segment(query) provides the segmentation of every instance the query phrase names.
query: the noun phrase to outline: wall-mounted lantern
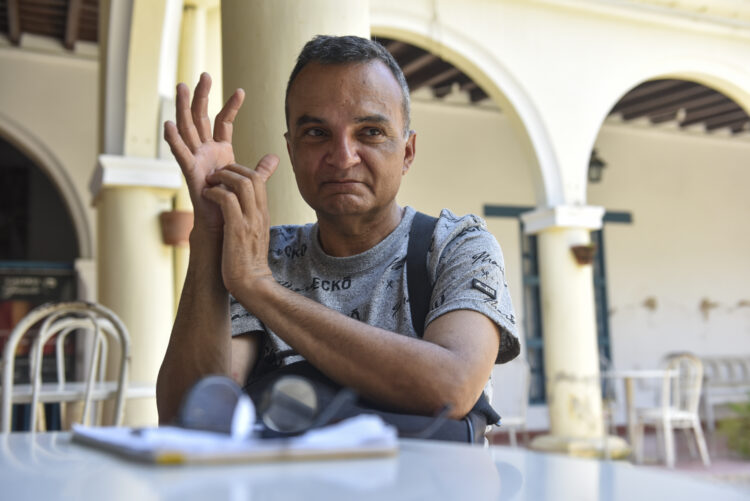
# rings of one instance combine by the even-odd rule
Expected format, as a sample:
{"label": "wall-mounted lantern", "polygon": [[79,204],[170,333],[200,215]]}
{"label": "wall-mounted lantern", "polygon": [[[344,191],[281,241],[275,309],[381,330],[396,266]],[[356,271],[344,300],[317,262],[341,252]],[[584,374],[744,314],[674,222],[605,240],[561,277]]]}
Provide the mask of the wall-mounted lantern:
{"label": "wall-mounted lantern", "polygon": [[588,181],[592,183],[599,183],[602,179],[602,174],[603,170],[607,165],[598,155],[595,148],[591,153],[588,169]]}

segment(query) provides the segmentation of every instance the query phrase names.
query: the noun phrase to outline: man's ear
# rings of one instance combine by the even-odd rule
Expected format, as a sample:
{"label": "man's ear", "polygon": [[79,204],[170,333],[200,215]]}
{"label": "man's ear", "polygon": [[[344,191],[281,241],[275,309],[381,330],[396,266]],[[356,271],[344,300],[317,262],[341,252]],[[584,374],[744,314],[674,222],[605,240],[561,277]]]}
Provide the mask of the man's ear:
{"label": "man's ear", "polygon": [[416,133],[413,129],[408,132],[409,136],[406,141],[405,148],[404,160],[402,170],[402,175],[405,175],[408,171],[411,165],[414,160],[416,152]]}

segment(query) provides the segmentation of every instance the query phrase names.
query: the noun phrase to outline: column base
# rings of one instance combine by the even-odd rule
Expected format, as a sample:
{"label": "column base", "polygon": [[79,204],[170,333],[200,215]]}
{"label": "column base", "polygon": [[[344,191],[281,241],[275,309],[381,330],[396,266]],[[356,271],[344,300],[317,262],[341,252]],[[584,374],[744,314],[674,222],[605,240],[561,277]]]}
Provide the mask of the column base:
{"label": "column base", "polygon": [[602,438],[578,438],[564,437],[552,435],[542,435],[535,438],[531,441],[530,448],[537,451],[546,452],[560,453],[575,457],[605,459],[625,459],[630,455],[631,449],[627,442],[621,437],[609,435]]}

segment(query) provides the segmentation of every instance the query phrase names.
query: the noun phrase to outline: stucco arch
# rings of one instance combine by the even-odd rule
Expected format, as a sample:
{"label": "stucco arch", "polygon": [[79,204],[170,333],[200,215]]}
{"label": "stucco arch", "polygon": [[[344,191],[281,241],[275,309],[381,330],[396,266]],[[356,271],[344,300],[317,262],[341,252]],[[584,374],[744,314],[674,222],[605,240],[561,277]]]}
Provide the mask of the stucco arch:
{"label": "stucco arch", "polygon": [[[612,109],[630,90],[647,81],[659,79],[676,79],[690,81],[704,85],[722,93],[733,100],[750,114],[750,72],[738,70],[736,66],[719,60],[709,61],[697,58],[666,58],[654,61],[635,61],[638,63],[629,74],[627,78],[622,78],[610,86],[610,92],[607,99],[599,101],[600,105],[597,113],[599,117],[599,127],[591,131],[589,141],[592,149],[604,122]],[[582,172],[583,187],[587,185],[586,178],[586,172]]]}
{"label": "stucco arch", "polygon": [[[625,94],[637,86],[649,80],[662,79],[677,79],[691,81],[704,85],[722,93],[733,100],[744,109],[750,113],[750,72],[740,71],[733,65],[715,61],[707,61],[699,59],[670,59],[640,67],[633,71],[629,78],[621,80],[617,85],[613,87],[608,101],[599,111],[601,118],[600,123],[604,122],[610,111]],[[598,129],[593,136],[595,140]]]}
{"label": "stucco arch", "polygon": [[47,175],[58,190],[69,212],[70,217],[76,232],[76,239],[79,251],[79,258],[89,259],[93,257],[93,250],[92,233],[86,214],[85,207],[77,194],[71,179],[61,163],[50,149],[32,133],[9,118],[0,113],[0,136],[19,150],[36,164]]}
{"label": "stucco arch", "polygon": [[371,34],[404,41],[434,53],[454,65],[474,80],[502,109],[508,116],[524,141],[523,146],[532,166],[532,177],[537,206],[554,206],[564,203],[562,183],[557,160],[547,131],[535,106],[510,72],[485,48],[448,28],[441,27],[438,38],[429,28],[431,19],[409,19],[401,16],[382,14],[371,17]]}

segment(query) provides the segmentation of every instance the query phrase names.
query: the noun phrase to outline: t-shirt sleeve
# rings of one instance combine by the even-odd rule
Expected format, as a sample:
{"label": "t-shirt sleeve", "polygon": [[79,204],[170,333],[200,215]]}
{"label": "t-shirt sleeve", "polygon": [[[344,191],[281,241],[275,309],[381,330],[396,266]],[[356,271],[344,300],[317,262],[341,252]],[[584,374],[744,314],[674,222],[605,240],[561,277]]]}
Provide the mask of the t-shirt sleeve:
{"label": "t-shirt sleeve", "polygon": [[246,311],[246,310],[234,297],[230,295],[230,307],[231,329],[231,335],[234,336],[249,332],[258,331],[263,331],[265,326],[253,315]]}
{"label": "t-shirt sleeve", "polygon": [[425,325],[442,315],[451,311],[465,309],[476,311],[485,315],[500,327],[501,339],[497,362],[502,363],[515,358],[520,350],[517,334],[517,324],[505,275],[505,269],[502,251],[495,237],[487,231],[483,221],[475,216],[469,216],[456,220],[446,219],[444,213],[436,226],[431,252],[428,256],[429,268],[434,274],[430,277],[434,282],[429,313],[427,315]]}

